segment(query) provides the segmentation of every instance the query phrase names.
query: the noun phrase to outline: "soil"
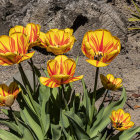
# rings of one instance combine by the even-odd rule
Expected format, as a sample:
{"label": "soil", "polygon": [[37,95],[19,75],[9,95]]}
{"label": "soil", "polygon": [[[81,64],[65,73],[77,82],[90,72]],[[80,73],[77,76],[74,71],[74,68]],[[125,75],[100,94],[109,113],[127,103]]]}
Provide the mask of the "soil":
{"label": "soil", "polygon": [[[110,65],[106,67],[100,68],[100,73],[104,74],[105,75],[109,73],[113,74],[115,77],[119,77],[123,79],[123,85],[126,89],[127,95],[127,102],[125,106],[124,107],[125,111],[130,113],[132,118],[131,119],[135,124],[135,126],[140,126],[140,30],[134,30],[132,31],[128,31],[128,40],[125,44],[125,51],[121,50],[123,51],[112,61]],[[84,75],[84,79],[89,89],[93,89],[94,81],[94,76],[96,68],[91,65],[84,60],[88,59],[84,56],[79,56],[79,60],[76,69],[76,71],[75,75]],[[6,67],[0,66],[0,74],[1,76],[0,83],[6,83],[14,76],[18,73],[18,70],[16,65],[12,65],[14,66]],[[48,60],[55,57],[51,54],[46,55],[40,51],[36,50],[36,52],[34,56],[33,55],[33,60],[36,66],[41,69],[42,68],[46,68],[46,64],[47,60]],[[128,0],[116,0],[114,5],[113,6],[117,8],[122,12],[124,13],[126,19],[130,18],[131,16],[130,12],[127,7],[135,9],[132,3],[131,2],[130,4]],[[81,82],[75,82],[74,85],[75,85],[74,89],[78,92],[82,92],[81,85],[82,87]],[[122,91],[119,91],[115,92],[111,92],[111,96],[113,96],[115,101],[116,100],[120,97]],[[27,62],[23,62],[22,64],[25,70],[31,69],[30,68]],[[128,28],[131,27],[138,25],[138,23],[132,23],[128,22]],[[18,108],[16,102],[13,106],[13,110]],[[102,86],[99,78],[99,81],[98,88]],[[140,7],[140,4],[139,0],[135,1]],[[71,55],[67,56],[74,59],[77,59]],[[100,103],[100,100],[97,104],[97,107]],[[114,4],[111,2],[107,3],[110,4]]]}

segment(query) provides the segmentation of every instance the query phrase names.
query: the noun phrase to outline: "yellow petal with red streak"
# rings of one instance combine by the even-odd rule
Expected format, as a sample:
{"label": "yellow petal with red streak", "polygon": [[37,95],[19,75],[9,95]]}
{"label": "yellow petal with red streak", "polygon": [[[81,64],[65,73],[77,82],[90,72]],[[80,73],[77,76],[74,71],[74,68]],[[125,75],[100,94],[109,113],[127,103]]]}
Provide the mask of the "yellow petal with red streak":
{"label": "yellow petal with red streak", "polygon": [[76,81],[81,80],[83,77],[83,75],[79,75],[81,76],[73,77],[64,82],[64,84],[66,84]]}
{"label": "yellow petal with red streak", "polygon": [[15,52],[19,53],[21,55],[25,54],[27,52],[29,45],[28,41],[29,43],[29,41],[27,37],[28,36],[23,35],[25,34],[19,33],[15,33],[11,35],[11,39],[12,37],[15,41]]}
{"label": "yellow petal with red streak", "polygon": [[106,76],[109,81],[112,82],[113,82],[115,78],[114,77],[112,74],[107,74],[107,76]]}
{"label": "yellow petal with red streak", "polygon": [[9,86],[9,88],[8,93],[14,95],[16,98],[17,95],[21,90],[18,86],[16,82],[12,82]]}
{"label": "yellow petal with red streak", "polygon": [[9,52],[4,54],[0,53],[0,65],[7,66],[12,65],[18,63],[18,62],[21,58],[23,56],[18,56],[18,55],[14,53]]}
{"label": "yellow petal with red streak", "polygon": [[47,47],[46,40],[46,34],[42,32],[40,32],[39,39],[41,43],[41,46],[39,47],[46,48]]}
{"label": "yellow petal with red streak", "polygon": [[23,26],[17,25],[15,27],[11,28],[9,32],[9,36],[10,36],[14,33],[22,33],[26,35],[26,30]]}
{"label": "yellow petal with red streak", "polygon": [[8,94],[8,86],[4,84],[0,84],[0,96],[7,96]]}
{"label": "yellow petal with red streak", "polygon": [[76,65],[75,61],[72,59],[68,59],[64,61],[65,69],[67,75],[69,75],[73,77],[74,73],[75,73]]}
{"label": "yellow petal with red streak", "polygon": [[66,82],[64,81],[68,81],[66,80],[70,79],[71,76],[70,75],[66,75],[60,74],[58,75],[54,75],[51,77],[53,80],[54,81],[58,84],[62,84]]}
{"label": "yellow petal with red streak", "polygon": [[101,59],[99,60],[105,63],[109,63],[120,53],[116,50],[115,50],[110,53],[105,53]]}
{"label": "yellow petal with red streak", "polygon": [[1,36],[0,37],[0,53],[12,52],[16,51],[15,50],[13,43],[14,44],[13,38],[11,41],[11,38],[9,36],[3,35]]}
{"label": "yellow petal with red streak", "polygon": [[44,85],[50,87],[50,88],[59,87],[60,85],[56,83],[56,82],[49,78],[45,77],[40,77],[40,82]]}
{"label": "yellow petal with red streak", "polygon": [[26,25],[27,36],[29,37],[30,43],[33,42],[34,42],[38,39],[40,32],[40,28],[42,27],[38,24],[30,23]]}
{"label": "yellow petal with red streak", "polygon": [[18,63],[23,61],[29,59],[34,55],[35,51],[28,53],[23,55],[22,59],[20,59],[20,61]]}
{"label": "yellow petal with red streak", "polygon": [[47,70],[50,77],[53,75],[55,75],[59,73],[59,63],[55,60],[49,60],[47,63]]}
{"label": "yellow petal with red streak", "polygon": [[96,67],[104,67],[108,65],[110,65],[105,63],[104,63],[100,61],[88,59],[87,61],[86,59],[87,62]]}

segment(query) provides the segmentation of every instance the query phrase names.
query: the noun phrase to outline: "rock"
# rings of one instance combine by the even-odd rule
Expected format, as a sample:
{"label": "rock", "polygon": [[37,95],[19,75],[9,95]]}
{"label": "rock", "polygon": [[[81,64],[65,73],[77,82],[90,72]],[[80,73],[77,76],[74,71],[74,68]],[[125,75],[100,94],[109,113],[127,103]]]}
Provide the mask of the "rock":
{"label": "rock", "polygon": [[77,40],[77,41],[74,45],[73,49],[67,54],[76,56],[79,55],[83,55],[81,51],[81,45],[84,34],[89,30],[93,30],[101,28],[107,29],[111,31],[113,35],[114,35],[120,38],[123,45],[127,40],[127,32],[126,23],[127,23],[122,13],[117,10],[111,5],[106,3],[102,0],[98,1],[99,0],[76,0],[78,1],[70,0],[31,0],[33,1],[27,0],[22,1],[18,0],[7,0],[0,3],[2,3],[0,7],[2,12],[0,14],[0,26],[1,34],[8,34],[8,30],[12,27],[18,24],[22,25],[26,25],[27,23],[32,22],[38,24],[39,24],[43,27],[40,29],[44,32],[52,28],[57,28],[61,29],[68,28],[73,28],[74,30],[74,34]]}

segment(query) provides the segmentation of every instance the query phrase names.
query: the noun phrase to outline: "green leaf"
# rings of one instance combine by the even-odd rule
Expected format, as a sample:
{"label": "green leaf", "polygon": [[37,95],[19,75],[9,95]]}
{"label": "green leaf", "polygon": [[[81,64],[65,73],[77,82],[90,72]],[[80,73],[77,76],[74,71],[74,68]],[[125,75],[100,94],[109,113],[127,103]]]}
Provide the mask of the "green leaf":
{"label": "green leaf", "polygon": [[15,123],[15,122],[10,121],[6,120],[8,121],[4,120],[0,120],[0,124],[3,124],[7,126],[11,129],[15,131],[20,134],[21,134],[18,127]]}
{"label": "green leaf", "polygon": [[21,140],[35,140],[32,134],[28,129],[29,128],[24,127],[23,131],[23,135]]}
{"label": "green leaf", "polygon": [[77,65],[79,57],[78,55],[75,62],[76,64]]}
{"label": "green leaf", "polygon": [[100,119],[97,118],[97,119],[93,124],[92,128],[90,130],[90,136],[92,137],[96,136],[98,132],[100,132],[110,123],[110,119],[109,116],[110,116],[112,111],[115,110],[116,110],[123,107],[126,101],[126,92],[124,87],[123,90],[123,91],[119,101],[115,102],[114,102],[110,104],[105,108],[103,113],[102,114],[102,118]]}
{"label": "green leaf", "polygon": [[34,71],[38,78],[39,77],[41,76],[41,74],[39,70],[32,62],[33,61],[29,62],[28,62],[32,69],[33,71],[34,69]]}
{"label": "green leaf", "polygon": [[20,138],[13,134],[5,130],[0,129],[0,138],[3,140],[22,140]]}
{"label": "green leaf", "polygon": [[41,107],[41,121],[44,128],[44,136],[46,134],[49,128],[50,124],[50,116],[46,111],[46,106],[48,101],[50,97],[50,88],[43,85],[41,85],[41,87],[39,89],[39,95]]}
{"label": "green leaf", "polygon": [[[74,130],[73,132],[75,133],[78,140],[84,140],[85,138],[85,140],[90,138],[88,135],[84,130],[79,124],[78,122],[77,124],[77,119],[76,121],[75,117],[70,116],[72,115],[68,115],[68,113],[66,114],[65,112],[65,114],[68,118]],[[76,116],[74,114],[73,114],[73,116]],[[69,113],[71,114],[73,113]]]}
{"label": "green leaf", "polygon": [[38,122],[36,118],[35,119],[35,114],[31,114],[30,110],[28,110],[25,108],[24,108],[22,116],[22,119],[23,117],[25,122],[26,120],[26,122],[31,128],[34,132],[38,138],[38,139],[43,140],[44,136],[43,137],[43,132],[42,132],[41,128],[37,122]]}
{"label": "green leaf", "polygon": [[135,22],[136,21],[140,21],[140,19],[136,18],[130,18],[127,20]]}
{"label": "green leaf", "polygon": [[89,121],[90,119],[90,123],[92,118],[90,117],[91,115],[91,111],[92,107],[91,109],[91,103],[90,99],[88,95],[87,89],[85,84],[84,79],[82,79],[82,83],[84,91],[83,104],[85,106],[86,112],[86,116]]}
{"label": "green leaf", "polygon": [[52,140],[60,140],[61,134],[61,127],[58,125],[51,124],[51,128]]}
{"label": "green leaf", "polygon": [[131,139],[136,133],[140,132],[140,126],[138,127],[133,128],[123,131],[124,132],[119,132],[118,134],[111,138],[111,140],[119,140],[117,139],[122,140],[131,140]]}
{"label": "green leaf", "polygon": [[68,140],[72,140],[72,138],[67,132],[65,128],[69,127],[69,122],[67,118],[64,114],[64,111],[60,110],[60,124],[65,135],[67,139]]}
{"label": "green leaf", "polygon": [[83,129],[84,129],[84,126],[82,120],[78,117],[80,116],[78,116],[74,113],[70,111],[66,111],[64,114],[68,117],[71,118],[76,121],[77,124]]}
{"label": "green leaf", "polygon": [[25,87],[29,89],[32,94],[33,92],[33,90],[27,77],[23,69],[21,64],[19,63],[18,67],[19,65],[18,69],[19,67],[19,71],[21,75],[21,77]]}
{"label": "green leaf", "polygon": [[138,13],[140,14],[140,9],[133,0],[132,1],[133,3],[136,8]]}

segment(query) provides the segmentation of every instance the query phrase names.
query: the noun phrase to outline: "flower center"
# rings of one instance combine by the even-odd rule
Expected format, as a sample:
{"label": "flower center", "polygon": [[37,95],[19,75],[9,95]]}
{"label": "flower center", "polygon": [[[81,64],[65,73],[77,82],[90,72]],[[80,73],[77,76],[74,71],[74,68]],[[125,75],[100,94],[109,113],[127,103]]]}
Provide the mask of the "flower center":
{"label": "flower center", "polygon": [[95,54],[94,59],[99,61],[103,56],[104,55],[103,52],[98,51],[100,52],[95,52]]}
{"label": "flower center", "polygon": [[123,122],[116,122],[116,126],[117,128],[121,128],[123,126],[122,123]]}

